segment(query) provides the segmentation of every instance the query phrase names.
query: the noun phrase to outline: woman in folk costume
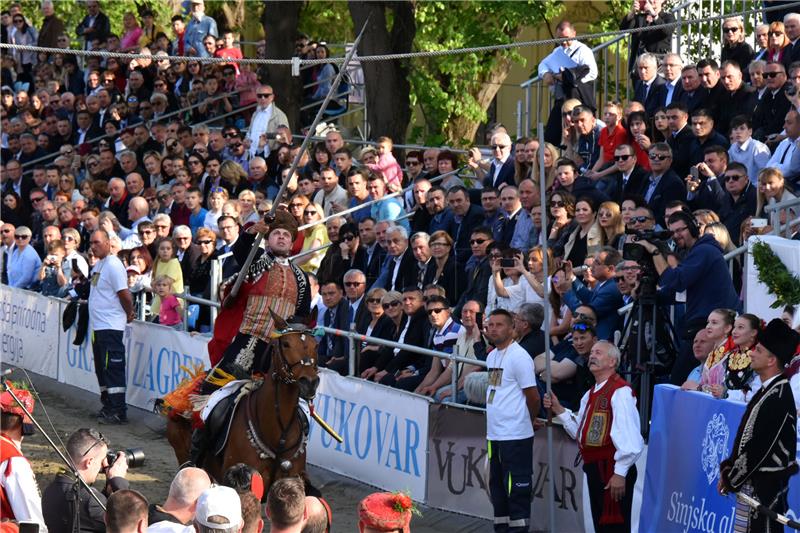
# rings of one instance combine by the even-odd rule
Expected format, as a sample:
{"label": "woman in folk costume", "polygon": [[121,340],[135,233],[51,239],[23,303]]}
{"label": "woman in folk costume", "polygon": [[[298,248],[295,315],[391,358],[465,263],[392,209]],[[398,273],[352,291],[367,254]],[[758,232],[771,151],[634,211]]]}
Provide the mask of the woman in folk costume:
{"label": "woman in folk costume", "polygon": [[755,345],[758,333],[765,325],[762,320],[753,314],[745,313],[736,318],[731,336],[735,347],[728,355],[725,362],[726,370],[725,383],[727,398],[732,400],[746,402],[750,400],[755,392],[760,388],[761,384],[750,365],[751,361],[751,352]]}
{"label": "woman in folk costume", "polygon": [[[778,513],[786,513],[788,507],[787,496],[790,477],[798,472],[796,457],[797,437],[796,433],[797,411],[791,387],[785,373],[786,367],[791,361],[798,345],[798,334],[779,319],[773,319],[758,335],[756,344],[751,353],[751,367],[763,383],[749,402],[738,429],[730,457],[721,462],[718,489],[723,496],[729,492],[749,494],[764,506]],[[784,529],[782,524],[753,509],[739,503],[736,509],[734,528],[736,532],[767,533],[782,533]]]}
{"label": "woman in folk costume", "polygon": [[727,309],[716,309],[709,314],[706,330],[710,339],[716,344],[703,365],[699,389],[705,392],[710,393],[716,397],[721,397],[724,391],[724,381],[726,373],[725,362],[729,353],[735,349],[735,345],[730,336],[733,329],[736,313]]}

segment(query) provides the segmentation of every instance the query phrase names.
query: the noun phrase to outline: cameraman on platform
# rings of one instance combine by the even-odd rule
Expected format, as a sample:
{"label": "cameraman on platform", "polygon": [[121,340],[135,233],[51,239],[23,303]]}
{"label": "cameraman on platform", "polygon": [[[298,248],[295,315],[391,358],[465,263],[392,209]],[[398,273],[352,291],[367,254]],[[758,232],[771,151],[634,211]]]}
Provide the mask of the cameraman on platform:
{"label": "cameraman on platform", "polygon": [[678,248],[687,251],[683,259],[677,266],[671,267],[662,251],[657,248],[655,244],[643,239],[636,242],[652,254],[654,264],[659,277],[659,284],[662,290],[671,293],[685,292],[686,303],[684,336],[682,340],[680,350],[672,371],[671,380],[672,384],[680,384],[684,382],[689,373],[696,364],[691,349],[692,340],[697,331],[705,326],[707,317],[712,310],[719,308],[738,309],[740,306],[722,249],[712,235],[700,235],[698,226],[692,214],[681,211],[672,214],[667,221],[669,229]]}
{"label": "cameraman on platform", "polygon": [[[45,490],[42,499],[45,522],[50,532],[79,533],[102,533],[106,531],[103,508],[69,472],[60,472]],[[66,445],[68,455],[83,480],[90,486],[94,484],[100,472],[104,472],[106,479],[106,486],[102,493],[95,488],[91,489],[103,505],[112,493],[129,487],[126,477],[128,466],[124,452],[118,452],[112,464],[108,463],[108,443],[102,434],[93,429],[81,428],[71,435]],[[76,527],[75,519],[79,520],[79,527]],[[76,496],[79,507],[76,513]]]}

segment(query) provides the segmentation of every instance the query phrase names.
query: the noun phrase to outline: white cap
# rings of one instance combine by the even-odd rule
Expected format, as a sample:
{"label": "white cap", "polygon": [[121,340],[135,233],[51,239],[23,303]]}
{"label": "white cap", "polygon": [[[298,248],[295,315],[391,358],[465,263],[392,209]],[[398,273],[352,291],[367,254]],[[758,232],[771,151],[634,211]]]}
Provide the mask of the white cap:
{"label": "white cap", "polygon": [[[213,486],[203,492],[197,500],[195,520],[198,524],[211,528],[227,528],[242,525],[241,505],[241,501],[237,492],[233,488],[222,486]],[[214,523],[207,521],[210,516],[221,516],[227,518],[227,523]]]}

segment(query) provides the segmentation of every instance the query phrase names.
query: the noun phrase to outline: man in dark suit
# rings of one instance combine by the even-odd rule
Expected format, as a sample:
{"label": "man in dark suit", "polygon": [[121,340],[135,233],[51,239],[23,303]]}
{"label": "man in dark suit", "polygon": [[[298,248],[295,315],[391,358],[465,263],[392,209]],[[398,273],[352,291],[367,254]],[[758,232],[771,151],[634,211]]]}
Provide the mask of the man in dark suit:
{"label": "man in dark suit", "polygon": [[682,91],[677,100],[673,98],[672,103],[679,102],[683,104],[687,112],[687,114],[702,106],[706,93],[702,88],[699,74],[695,65],[688,65],[682,69],[681,76]]}
{"label": "man in dark suit", "polygon": [[614,163],[617,170],[608,176],[608,181],[612,184],[607,191],[612,200],[621,204],[624,198],[632,194],[637,194],[641,191],[642,185],[648,174],[646,170],[638,165],[633,147],[628,144],[621,144],[616,147],[614,153]]}
{"label": "man in dark suit", "polygon": [[76,28],[76,34],[83,37],[85,41],[84,49],[91,49],[92,40],[96,39],[102,42],[106,40],[110,32],[110,21],[107,15],[101,11],[97,0],[89,0],[86,2],[87,14]]}
{"label": "man in dark suit", "polygon": [[[367,279],[367,286],[372,287],[380,274],[381,267],[386,256],[385,241],[385,232],[390,222],[384,221],[377,225],[373,217],[366,217],[358,223],[358,232],[361,246],[364,248],[366,257],[364,273],[365,272]],[[384,242],[381,243],[377,235],[376,228],[381,227],[384,233]]]}
{"label": "man in dark suit", "polygon": [[728,160],[727,150],[723,146],[717,145],[705,147],[703,161],[694,166],[697,170],[697,179],[692,179],[691,175],[687,179],[687,201],[692,210],[701,209],[708,209],[720,215],[722,206],[725,200],[725,183]]}
{"label": "man in dark suit", "polygon": [[714,59],[702,59],[697,64],[697,71],[700,78],[703,91],[703,100],[701,107],[709,110],[716,121],[719,114],[719,106],[725,91],[723,86],[720,82],[720,67]]}
{"label": "man in dark suit", "polygon": [[469,241],[473,229],[479,227],[484,218],[483,208],[470,203],[469,193],[464,186],[454,186],[447,191],[447,201],[454,216],[450,226],[448,232],[454,240],[454,246],[457,262],[464,266],[472,253]]}
{"label": "man in dark suit", "polygon": [[784,118],[792,105],[786,97],[785,90],[788,86],[785,67],[779,63],[769,63],[765,68],[764,74],[767,89],[757,104],[753,113],[753,138],[765,142],[782,131]]}
{"label": "man in dark suit", "polygon": [[[634,7],[622,20],[620,24],[620,29],[624,30],[669,24],[675,22],[674,16],[667,11],[662,10],[662,0],[652,0],[648,2],[637,1],[633,1]],[[669,27],[633,33],[631,37],[629,54],[630,58],[628,68],[629,72],[633,70],[635,58],[646,52],[662,55],[671,50],[671,39],[674,28]]]}
{"label": "man in dark suit", "polygon": [[525,349],[532,359],[544,352],[545,346],[544,332],[542,330],[542,324],[544,320],[544,309],[542,305],[538,303],[531,303],[527,302],[520,305],[514,318],[514,333],[516,341]]}
{"label": "man in dark suit", "polygon": [[800,60],[800,16],[796,13],[790,13],[783,19],[785,34],[789,42],[784,48],[781,61],[788,72],[789,66],[794,62]]}
{"label": "man in dark suit", "polygon": [[672,149],[665,143],[656,143],[649,148],[649,155],[652,172],[643,185],[641,193],[654,213],[657,223],[665,228],[664,213],[667,203],[677,200],[684,200],[686,196],[686,189],[684,183],[678,176],[675,171],[671,169],[673,157]]}
{"label": "man in dark suit", "polygon": [[673,102],[667,109],[667,114],[668,124],[671,131],[671,135],[667,142],[671,150],[674,163],[674,170],[680,176],[686,176],[689,171],[694,134],[688,124],[688,111],[686,105],[681,102]]}
{"label": "man in dark suit", "polygon": [[354,223],[347,223],[339,228],[338,241],[329,248],[330,256],[326,253],[317,274],[321,284],[329,280],[344,281],[344,273],[354,268],[362,272],[367,272],[367,249],[361,245],[358,229]]}
{"label": "man in dark suit", "polygon": [[355,323],[355,331],[365,334],[371,320],[371,316],[368,310],[364,297],[367,289],[366,278],[363,272],[357,269],[350,269],[343,275],[345,295],[348,305],[348,313],[347,318],[348,324]]}
{"label": "man in dark suit", "polygon": [[662,64],[664,71],[664,75],[665,83],[657,88],[658,100],[659,107],[665,107],[674,101],[679,101],[683,91],[681,72],[683,68],[683,61],[679,54],[669,53],[664,56]]}
{"label": "man in dark suit", "polygon": [[[430,357],[406,350],[395,349],[387,352],[387,356],[391,357],[383,369],[375,375],[375,380],[383,384],[409,391],[414,391],[424,378],[430,369],[431,361]],[[403,310],[407,320],[405,326],[399,336],[398,342],[409,345],[427,347],[431,346],[433,333],[425,309],[422,291],[415,286],[403,289]]]}
{"label": "man in dark suit", "polygon": [[177,258],[180,263],[183,276],[185,280],[189,279],[192,272],[196,265],[201,254],[200,247],[192,242],[192,236],[191,229],[187,226],[176,226],[172,233],[177,246]]}
{"label": "man in dark suit", "polygon": [[490,138],[490,145],[493,155],[489,168],[483,181],[483,187],[492,187],[496,189],[500,189],[506,185],[515,185],[514,176],[515,172],[514,165],[514,157],[511,155],[512,143],[510,136],[504,132],[497,132]]}
{"label": "man in dark suit", "polygon": [[468,300],[475,300],[482,303],[487,301],[488,295],[488,283],[492,275],[491,264],[486,250],[493,243],[491,228],[480,227],[475,229],[470,233],[471,258],[472,266],[467,271],[467,287],[460,297],[452,315],[459,317],[461,309]]}
{"label": "man in dark suit", "polygon": [[399,291],[408,286],[417,286],[417,262],[409,245],[409,240],[407,232],[402,226],[390,226],[386,231],[386,239],[387,255],[382,265],[380,273],[372,288],[380,287],[390,291]]}
{"label": "man in dark suit", "polygon": [[639,80],[635,82],[634,100],[643,104],[648,117],[653,117],[656,110],[661,106],[661,87],[666,84],[665,79],[658,75],[658,63],[656,57],[648,52],[639,56],[637,63],[637,70],[639,74]]}
{"label": "man in dark suit", "polygon": [[592,276],[598,281],[594,289],[589,289],[572,274],[572,265],[568,263],[564,266],[565,274],[559,281],[563,290],[563,299],[573,313],[580,304],[590,304],[595,310],[598,318],[597,329],[598,338],[604,340],[611,340],[619,324],[619,316],[617,311],[623,304],[622,296],[615,280],[615,267],[623,259],[620,253],[616,248],[604,247],[594,255],[594,260],[591,267]]}
{"label": "man in dark suit", "polygon": [[706,109],[702,108],[697,110],[692,114],[691,121],[692,132],[695,137],[691,144],[690,165],[696,165],[704,161],[705,154],[705,150],[712,146],[722,146],[727,150],[729,146],[729,142],[727,138],[714,129],[715,121],[710,111]]}
{"label": "man in dark suit", "polygon": [[14,159],[10,159],[5,165],[5,183],[3,184],[2,191],[4,195],[9,192],[14,192],[19,195],[21,206],[21,210],[24,217],[29,217],[33,208],[31,205],[29,196],[31,191],[36,185],[30,176],[23,176],[22,166],[20,162]]}
{"label": "man in dark suit", "polygon": [[730,122],[733,117],[741,115],[751,118],[757,102],[757,91],[743,82],[743,74],[737,62],[725,61],[720,70],[720,82],[725,90],[721,97],[715,122],[715,129],[727,138],[730,132]]}
{"label": "man in dark suit", "polygon": [[[327,309],[318,323],[323,326],[348,331],[350,327],[348,320],[349,316],[349,301],[343,297],[342,287],[334,280],[320,286],[320,294]],[[338,372],[343,375],[347,375],[348,365],[348,346],[346,337],[325,333],[318,343],[318,349],[319,365]]]}
{"label": "man in dark suit", "polygon": [[[218,226],[223,243],[218,248],[220,256],[232,252],[233,246],[239,236],[240,228],[236,219],[230,216],[221,216],[218,220]],[[225,280],[239,271],[240,267],[233,254],[222,259],[222,276]]]}

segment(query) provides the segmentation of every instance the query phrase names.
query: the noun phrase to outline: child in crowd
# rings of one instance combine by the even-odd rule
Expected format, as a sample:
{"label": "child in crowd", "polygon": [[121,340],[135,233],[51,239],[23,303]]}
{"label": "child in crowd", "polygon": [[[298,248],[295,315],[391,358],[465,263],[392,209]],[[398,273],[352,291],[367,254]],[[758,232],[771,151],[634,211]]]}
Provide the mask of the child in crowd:
{"label": "child in crowd", "polygon": [[154,289],[156,294],[160,300],[159,312],[154,321],[162,325],[171,327],[177,330],[183,330],[182,317],[182,307],[173,291],[173,285],[175,281],[170,277],[166,275],[159,275],[155,278]]}
{"label": "child in crowd", "polygon": [[388,137],[378,137],[377,151],[378,155],[377,163],[373,165],[368,165],[371,170],[380,172],[385,178],[387,185],[388,192],[395,192],[402,189],[402,183],[403,175],[401,167],[392,153],[393,145],[393,141]]}
{"label": "child in crowd", "polygon": [[[173,241],[169,239],[164,239],[158,244],[157,253],[157,257],[153,263],[152,272],[153,279],[162,276],[168,276],[172,281],[172,288],[171,292],[174,294],[181,294],[184,290],[184,285],[182,271],[180,264],[176,257],[176,250]],[[151,304],[151,312],[153,316],[159,315],[161,302],[160,296],[156,293]]]}

